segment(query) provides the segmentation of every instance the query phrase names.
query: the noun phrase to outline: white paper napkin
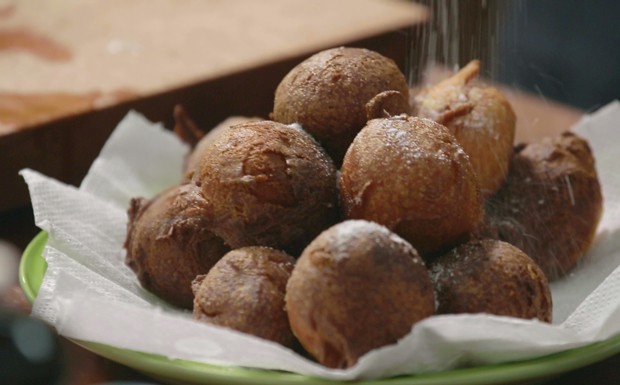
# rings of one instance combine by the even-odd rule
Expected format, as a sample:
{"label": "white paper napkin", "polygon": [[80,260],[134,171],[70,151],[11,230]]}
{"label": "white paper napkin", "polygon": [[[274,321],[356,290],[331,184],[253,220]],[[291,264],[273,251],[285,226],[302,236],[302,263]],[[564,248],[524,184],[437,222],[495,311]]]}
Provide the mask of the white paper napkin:
{"label": "white paper napkin", "polygon": [[160,125],[151,123],[133,111],[120,123],[98,157],[79,189],[61,183],[31,170],[21,172],[29,187],[37,225],[51,234],[44,253],[48,269],[33,308],[34,315],[53,324],[63,336],[145,352],[206,363],[283,370],[333,379],[365,379],[449,369],[467,365],[480,365],[532,358],[605,339],[620,333],[620,175],[615,170],[620,147],[620,102],[614,102],[582,120],[574,129],[589,141],[594,151],[604,196],[604,212],[595,243],[581,265],[566,278],[553,284],[554,324],[485,315],[456,315],[431,317],[415,325],[410,333],[396,344],[373,351],[363,357],[356,366],[346,370],[331,370],[310,361],[279,345],[231,330],[193,321],[190,314],[169,307],[141,288],[134,274],[125,266],[123,245],[127,220],[126,211],[130,198],[136,196],[149,197],[180,181],[183,158],[188,149]]}

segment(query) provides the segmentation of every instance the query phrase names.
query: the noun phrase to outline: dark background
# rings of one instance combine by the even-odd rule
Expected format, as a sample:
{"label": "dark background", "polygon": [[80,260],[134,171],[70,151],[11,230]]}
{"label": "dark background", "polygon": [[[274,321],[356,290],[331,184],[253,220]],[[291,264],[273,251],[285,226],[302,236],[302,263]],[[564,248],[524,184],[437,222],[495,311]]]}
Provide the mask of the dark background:
{"label": "dark background", "polygon": [[[615,99],[620,99],[620,0],[507,0],[507,2],[520,1],[519,7],[510,6],[502,8],[504,12],[516,12],[516,15],[507,15],[503,41],[499,46],[500,62],[498,80],[505,83],[590,111],[608,103]],[[487,0],[492,2],[501,0]]]}

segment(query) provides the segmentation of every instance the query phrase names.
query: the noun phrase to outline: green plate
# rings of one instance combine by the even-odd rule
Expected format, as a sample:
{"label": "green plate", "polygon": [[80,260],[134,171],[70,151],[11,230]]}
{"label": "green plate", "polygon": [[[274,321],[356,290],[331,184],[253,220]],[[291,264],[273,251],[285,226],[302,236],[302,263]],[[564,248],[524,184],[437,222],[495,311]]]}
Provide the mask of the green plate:
{"label": "green plate", "polygon": [[[478,385],[528,383],[546,379],[599,361],[620,352],[620,335],[605,341],[530,360],[410,376],[402,376],[379,380],[359,382],[365,385]],[[241,384],[256,385],[271,384],[276,385],[293,384],[316,385],[334,384],[339,382],[284,372],[212,365],[183,360],[176,360],[157,355],[128,350],[102,344],[82,341],[74,341],[80,345],[104,357],[128,366],[171,384]],[[35,237],[25,250],[20,263],[19,276],[21,286],[25,294],[31,302],[35,299],[44,277],[47,265],[42,255],[47,239],[47,234],[43,232]]]}

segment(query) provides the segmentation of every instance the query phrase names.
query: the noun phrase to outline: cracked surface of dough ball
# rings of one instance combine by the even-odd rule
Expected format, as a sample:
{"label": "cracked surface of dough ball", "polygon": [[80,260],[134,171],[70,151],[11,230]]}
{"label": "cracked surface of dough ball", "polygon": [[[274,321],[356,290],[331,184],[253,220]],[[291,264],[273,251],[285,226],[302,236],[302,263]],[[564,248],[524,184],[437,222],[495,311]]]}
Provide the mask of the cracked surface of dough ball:
{"label": "cracked surface of dough ball", "polygon": [[371,120],[355,139],[344,158],[340,177],[341,205],[345,216],[350,219],[367,219],[384,225],[410,242],[423,257],[440,253],[467,239],[471,231],[475,229],[482,217],[483,210],[476,178],[468,157],[450,132],[443,126],[431,120],[402,115],[398,117]]}
{"label": "cracked surface of dough ball", "polygon": [[376,52],[361,48],[341,47],[319,52],[299,64],[286,75],[276,89],[272,116],[274,120],[284,123],[298,123],[321,143],[338,166],[349,145],[357,133],[365,124],[367,120],[365,106],[372,98],[384,91],[399,91],[403,103],[391,104],[400,110],[388,111],[392,114],[409,113],[409,89],[406,79],[396,64],[390,59]]}
{"label": "cracked surface of dough ball", "polygon": [[434,120],[446,126],[455,136],[467,154],[478,177],[482,196],[488,197],[497,191],[505,180],[509,166],[515,134],[516,116],[510,104],[501,92],[496,88],[477,83],[472,80],[479,74],[480,65],[479,61],[473,61],[455,75],[424,90],[415,96],[416,115]]}
{"label": "cracked surface of dough ball", "polygon": [[173,112],[175,123],[173,131],[178,138],[189,146],[191,150],[185,157],[183,167],[183,179],[182,183],[187,183],[191,180],[195,171],[200,165],[200,161],[205,151],[220,134],[233,125],[256,121],[261,121],[262,119],[258,117],[238,116],[230,116],[206,132],[200,129],[183,106],[179,104],[175,106]]}
{"label": "cracked surface of dough ball", "polygon": [[197,276],[192,285],[194,296],[193,319],[230,328],[276,342],[288,347],[293,347],[293,336],[289,325],[284,302],[286,285],[296,260],[284,252],[266,247],[252,246],[233,250],[228,253],[205,275]]}
{"label": "cracked surface of dough ball", "polygon": [[206,200],[214,232],[232,248],[256,245],[267,246],[284,250],[295,257],[316,235],[339,220],[336,170],[332,161],[314,139],[300,128],[270,121],[261,121],[232,126],[219,135],[203,154],[198,172],[194,174],[193,182],[200,186]]}
{"label": "cracked surface of dough ball", "polygon": [[126,240],[124,245],[126,250],[126,263],[136,274],[140,283],[144,288],[170,303],[180,307],[191,308],[193,301],[191,282],[197,275],[206,273],[230,249],[224,245],[223,241],[209,230],[206,204],[197,186],[186,184],[171,188],[151,199],[133,198],[128,211],[129,220]]}
{"label": "cracked surface of dough ball", "polygon": [[298,260],[287,285],[286,305],[291,327],[295,335],[307,351],[321,363],[329,367],[344,368],[354,365],[362,355],[375,348],[394,343],[409,332],[415,323],[433,314],[435,309],[433,289],[427,269],[415,250],[411,245],[383,226],[367,221],[356,220],[342,222],[321,233],[304,251]]}
{"label": "cracked surface of dough ball", "polygon": [[206,152],[208,147],[214,142],[216,138],[224,132],[224,131],[232,126],[249,122],[262,120],[262,119],[254,117],[234,116],[226,119],[214,127],[201,138],[186,158],[185,170],[185,174],[188,181],[192,179],[192,175],[199,166],[204,153]]}
{"label": "cracked surface of dough ball", "polygon": [[507,180],[498,193],[487,202],[487,211],[489,226],[498,238],[517,246],[537,262],[551,281],[564,275],[576,266],[593,241],[598,223],[602,214],[603,198],[592,152],[587,142],[574,133],[566,132],[560,135],[516,148]]}
{"label": "cracked surface of dough ball", "polygon": [[551,322],[552,316],[552,298],[547,279],[544,273],[534,261],[519,249],[505,242],[487,239],[471,241],[456,248],[433,261],[430,266],[430,272],[436,292],[439,314],[476,313],[484,313],[528,319],[536,318],[542,321]]}

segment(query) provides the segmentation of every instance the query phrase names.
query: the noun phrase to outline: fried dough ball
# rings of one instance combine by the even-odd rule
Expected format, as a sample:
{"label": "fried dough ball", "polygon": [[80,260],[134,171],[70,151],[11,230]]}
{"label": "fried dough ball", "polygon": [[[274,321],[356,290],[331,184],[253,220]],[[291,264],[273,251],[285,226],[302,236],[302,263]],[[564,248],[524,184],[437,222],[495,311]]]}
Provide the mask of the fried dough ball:
{"label": "fried dough ball", "polygon": [[288,347],[293,347],[293,335],[289,326],[284,300],[286,285],[296,260],[284,252],[267,247],[251,246],[230,251],[205,275],[198,276],[192,283],[192,289],[195,295],[193,313],[193,319],[230,328],[279,343]]}
{"label": "fried dough ball", "polygon": [[598,223],[602,214],[602,194],[591,149],[586,141],[573,133],[566,132],[558,136],[515,148],[507,181],[502,188],[486,205],[491,229],[500,239],[515,245],[537,262],[551,281],[564,275],[576,266],[593,241]]}
{"label": "fried dough ball", "polygon": [[200,189],[190,183],[171,188],[149,200],[142,198],[132,198],[128,213],[129,218],[127,234],[124,246],[126,250],[126,263],[136,274],[140,283],[144,288],[170,303],[183,308],[191,308],[193,301],[191,282],[197,275],[206,273],[229,249],[222,240],[211,232],[208,225],[209,219],[205,201],[201,194]]}
{"label": "fried dough ball", "polygon": [[207,132],[203,132],[189,115],[182,105],[176,105],[174,109],[174,116],[175,122],[174,131],[178,138],[190,146],[191,150],[189,154],[185,157],[183,172],[184,178],[184,182],[190,181],[195,171],[199,166],[203,154],[208,146],[225,130],[234,125],[250,122],[263,120],[257,117],[231,116],[224,120]]}
{"label": "fried dough ball", "polygon": [[299,128],[270,121],[260,121],[233,126],[223,132],[204,152],[198,171],[194,174],[193,182],[200,186],[207,203],[207,208],[213,221],[212,230],[232,248],[255,245],[268,246],[284,250],[295,257],[316,235],[339,220],[336,170],[332,161],[312,137]]}
{"label": "fried dough ball", "polygon": [[516,117],[509,103],[500,91],[493,87],[476,84],[472,81],[479,73],[480,64],[477,60],[471,62],[455,75],[423,91],[415,97],[416,115],[434,120],[446,126],[455,136],[467,154],[478,177],[482,196],[488,197],[497,191],[505,180],[509,166],[515,134]]}
{"label": "fried dough ball", "polygon": [[437,313],[442,314],[471,313],[486,313],[528,319],[536,318],[542,321],[551,322],[552,316],[552,299],[547,278],[538,265],[529,257],[519,249],[505,242],[489,239],[471,241],[456,248],[433,261],[430,267],[431,278],[435,287],[438,304]]}
{"label": "fried dough ball", "polygon": [[393,343],[410,332],[413,324],[433,314],[435,307],[433,288],[426,268],[414,248],[407,242],[381,225],[363,220],[353,220],[339,223],[319,235],[304,251],[298,260],[287,285],[286,306],[291,327],[295,335],[306,350],[321,363],[329,367],[342,368],[353,366],[361,356],[373,349]]}
{"label": "fried dough ball", "polygon": [[397,91],[401,96],[391,96],[391,103],[381,103],[390,115],[395,115],[409,112],[409,88],[405,77],[393,61],[376,52],[361,48],[341,47],[319,52],[299,64],[286,75],[276,89],[272,119],[284,123],[298,123],[321,143],[338,166],[355,135],[367,122],[366,105],[378,94],[385,91]]}
{"label": "fried dough ball", "polygon": [[424,258],[447,250],[468,238],[470,232],[475,229],[482,217],[483,209],[476,178],[468,157],[447,129],[433,120],[404,116],[371,120],[355,139],[344,158],[340,177],[341,204],[346,218],[370,220],[384,225],[410,242]]}

